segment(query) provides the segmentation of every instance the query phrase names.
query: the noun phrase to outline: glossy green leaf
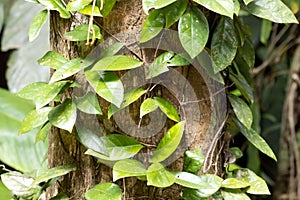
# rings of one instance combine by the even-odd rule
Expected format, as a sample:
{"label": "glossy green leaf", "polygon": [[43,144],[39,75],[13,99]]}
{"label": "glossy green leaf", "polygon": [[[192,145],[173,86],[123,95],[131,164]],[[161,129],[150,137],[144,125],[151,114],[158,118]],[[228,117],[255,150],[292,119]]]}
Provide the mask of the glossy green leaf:
{"label": "glossy green leaf", "polygon": [[116,162],[113,168],[113,180],[114,182],[119,179],[121,178],[137,176],[145,176],[147,171],[146,167],[140,162],[136,160],[130,159],[126,159]]}
{"label": "glossy green leaf", "polygon": [[131,69],[139,67],[144,64],[143,63],[131,57],[122,55],[117,55],[115,56],[105,57],[96,63],[92,69],[94,71],[100,71],[98,70],[105,71],[115,71]]}
{"label": "glossy green leaf", "polygon": [[49,133],[50,133],[51,127],[51,122],[50,124],[49,122],[45,124],[39,131],[36,136],[35,143],[36,143],[40,141],[45,142],[47,138]]}
{"label": "glossy green leaf", "polygon": [[159,34],[163,28],[165,23],[165,18],[164,13],[160,10],[152,10],[145,20],[143,26],[141,34],[140,41],[141,43],[146,42],[150,40]]}
{"label": "glossy green leaf", "polygon": [[252,2],[247,5],[246,9],[252,14],[259,17],[278,23],[298,23],[298,21],[291,10],[280,0],[253,0]]}
{"label": "glossy green leaf", "polygon": [[186,66],[190,64],[190,62],[182,56],[179,54],[176,55],[172,58],[171,59],[168,63],[168,66]]}
{"label": "glossy green leaf", "polygon": [[253,117],[252,112],[250,108],[241,98],[237,97],[234,95],[228,95],[228,100],[229,98],[230,103],[232,106],[233,110],[237,117],[240,122],[249,130],[250,130],[252,125],[253,119]]}
{"label": "glossy green leaf", "polygon": [[67,12],[65,7],[61,0],[38,0],[38,2],[48,9],[51,10],[55,10],[59,12],[60,13],[60,17],[65,18],[70,18],[71,16],[71,15],[68,11]]}
{"label": "glossy green leaf", "polygon": [[101,12],[103,16],[104,17],[105,17],[110,13],[116,2],[116,0],[104,0],[103,8],[102,8]]}
{"label": "glossy green leaf", "polygon": [[143,10],[146,14],[147,16],[149,14],[149,10],[155,7],[155,0],[142,0]]}
{"label": "glossy green leaf", "polygon": [[165,72],[169,71],[168,66],[167,68],[168,63],[173,56],[175,54],[172,52],[165,52],[161,54],[153,61],[154,62],[150,64],[148,68],[147,77],[145,78],[150,79],[160,75],[161,74]]}
{"label": "glossy green leaf", "polygon": [[26,199],[31,197],[40,190],[40,186],[34,185],[33,187],[32,184],[34,181],[34,179],[30,177],[19,172],[14,171],[10,171],[12,172],[5,173],[1,175],[1,180],[2,180],[4,185],[10,190],[11,190],[14,195],[17,195]]}
{"label": "glossy green leaf", "polygon": [[276,157],[273,152],[269,145],[266,142],[256,131],[252,129],[248,130],[238,119],[234,118],[232,119],[239,128],[241,132],[247,139],[250,142],[258,149],[263,153],[272,158],[276,161],[277,161]]}
{"label": "glossy green leaf", "polygon": [[214,63],[214,69],[215,73],[216,73],[223,70],[228,66],[230,65],[234,58],[236,54],[238,46],[238,39],[235,30],[234,24],[232,19],[226,17],[222,17],[219,22],[213,34],[211,45],[211,57]]}
{"label": "glossy green leaf", "polygon": [[144,100],[140,107],[140,118],[141,118],[147,114],[154,111],[158,108],[158,104],[157,106],[156,101],[150,98],[148,98]]}
{"label": "glossy green leaf", "polygon": [[175,176],[175,183],[176,183],[185,187],[196,189],[199,189],[203,187],[202,182],[202,180],[200,176],[195,175],[191,173],[185,172],[177,172]]}
{"label": "glossy green leaf", "polygon": [[270,193],[267,185],[265,181],[254,173],[254,172],[249,169],[244,168],[240,168],[233,171],[235,172],[233,173],[235,178],[245,182],[249,183],[250,187],[247,189],[246,188],[246,192],[250,194],[261,195],[270,195]]}
{"label": "glossy green leaf", "polygon": [[209,29],[207,20],[203,13],[202,13],[200,9],[194,7],[188,11],[180,18],[178,27],[179,37],[181,43],[183,47],[191,57],[191,58],[195,58],[204,48],[207,42],[209,34]]}
{"label": "glossy green leaf", "polygon": [[159,9],[167,6],[171,4],[177,0],[156,0],[155,3],[154,9],[155,7],[155,9]]}
{"label": "glossy green leaf", "polygon": [[235,190],[221,190],[222,198],[223,196],[224,200],[251,200],[245,193],[238,190],[237,191]]}
{"label": "glossy green leaf", "polygon": [[254,0],[243,0],[246,5],[253,1]]}
{"label": "glossy green leaf", "polygon": [[239,90],[249,103],[253,103],[254,101],[253,90],[251,86],[247,83],[247,81],[242,74],[237,75],[233,73],[230,72],[229,76],[230,80],[234,83]]}
{"label": "glossy green leaf", "polygon": [[39,34],[42,27],[46,22],[48,15],[48,10],[44,10],[40,12],[33,20],[30,26],[28,34],[29,36],[29,40],[30,42],[34,40]]}
{"label": "glossy green leaf", "polygon": [[156,103],[164,114],[170,119],[174,121],[179,122],[181,120],[178,114],[177,110],[170,102],[163,98],[159,97],[154,97],[154,99],[156,102]]}
{"label": "glossy green leaf", "polygon": [[227,17],[233,18],[233,15],[234,5],[232,0],[216,0],[218,1],[210,0],[193,0],[197,3],[198,3],[203,6],[210,10],[222,15],[229,16]]}
{"label": "glossy green leaf", "polygon": [[176,1],[170,5],[162,9],[161,9],[165,16],[166,24],[166,28],[170,28],[173,24],[177,22],[184,13],[186,10],[188,4],[188,0],[178,0]]}
{"label": "glossy green leaf", "polygon": [[94,187],[86,192],[85,195],[86,200],[98,200],[102,199],[109,200],[121,200],[122,198],[122,192],[118,185],[111,183],[107,182],[109,183],[103,183],[95,185]]}
{"label": "glossy green leaf", "polygon": [[272,31],[272,22],[268,20],[264,19],[262,21],[261,32],[260,37],[260,41],[265,45],[266,45]]}
{"label": "glossy green leaf", "polygon": [[109,102],[114,103],[117,107],[121,107],[120,106],[123,101],[124,94],[124,90],[123,85],[120,79],[114,72],[102,71],[87,71],[86,70],[85,75],[88,81],[97,93],[100,96]]}
{"label": "glossy green leaf", "polygon": [[95,6],[94,9],[92,5],[88,5],[83,8],[79,10],[79,12],[85,15],[87,15],[91,16],[91,15],[99,17],[103,17],[98,6]]}
{"label": "glossy green leaf", "polygon": [[253,69],[255,60],[255,53],[254,49],[253,44],[250,38],[245,38],[243,46],[242,46],[238,48],[236,56],[235,61],[239,67],[240,70],[243,75],[243,76],[248,77],[246,76],[251,76],[249,72]]}
{"label": "glossy green leaf", "polygon": [[49,113],[48,117],[51,124],[57,127],[68,131],[71,133],[76,120],[76,115],[77,117],[76,110],[76,106],[74,102],[73,103],[71,99],[66,99],[63,103],[57,106]]}
{"label": "glossy green leaf", "polygon": [[86,6],[90,4],[93,0],[76,0],[72,1],[69,1],[66,7],[66,10],[69,11],[77,11],[84,8]]}
{"label": "glossy green leaf", "polygon": [[30,131],[33,129],[38,127],[42,125],[46,122],[48,121],[48,114],[52,109],[52,107],[45,107],[38,110],[35,109],[27,114],[24,120],[23,120],[19,130],[20,133],[25,133]]}
{"label": "glossy green leaf", "polygon": [[115,105],[111,104],[109,107],[108,112],[108,119],[110,119],[112,115],[119,111],[119,110],[123,109],[131,104],[137,100],[143,95],[147,92],[147,91],[141,88],[137,88],[129,91],[125,93],[123,102],[122,103],[119,109]]}
{"label": "glossy green leaf", "polygon": [[67,78],[86,68],[92,64],[92,61],[86,59],[80,58],[75,58],[71,60],[62,65],[59,69],[54,72],[49,82],[50,84]]}
{"label": "glossy green leaf", "polygon": [[75,100],[76,106],[80,111],[90,114],[98,114],[102,115],[102,110],[101,110],[97,96],[93,93],[92,92],[88,92],[88,93],[81,97],[79,97]]}
{"label": "glossy green leaf", "polygon": [[39,174],[37,178],[36,178],[32,184],[32,185],[36,185],[43,182],[46,182],[51,179],[65,175],[71,172],[76,170],[76,167],[67,165],[65,166],[60,166],[45,170]]}
{"label": "glossy green leaf", "polygon": [[36,105],[36,109],[40,109],[42,107],[46,105],[50,102],[60,93],[63,88],[70,81],[59,81],[61,82],[56,82],[49,85],[49,84],[41,82],[36,82],[29,85],[23,88],[18,94],[20,97],[34,101]]}
{"label": "glossy green leaf", "polygon": [[62,67],[68,60],[65,58],[60,54],[56,52],[52,51],[48,51],[43,57],[38,60],[39,65],[48,66],[52,68],[57,70],[58,69]]}
{"label": "glossy green leaf", "polygon": [[203,164],[205,157],[202,152],[201,148],[197,148],[197,149],[191,151],[187,151],[185,152],[183,168],[184,171],[192,173],[197,174],[198,172],[201,168]]}
{"label": "glossy green leaf", "polygon": [[163,161],[169,157],[177,148],[180,143],[184,131],[184,127],[185,123],[183,122],[179,122],[169,129],[162,139],[161,140],[153,154],[150,160],[150,162],[159,162]]}
{"label": "glossy green leaf", "polygon": [[[72,30],[70,32],[66,32],[64,35],[65,38],[70,41],[86,41],[89,33],[89,38],[91,39],[93,38],[93,34],[91,30],[89,30],[89,25],[87,24],[82,24],[76,27]],[[102,39],[102,35],[101,34],[100,29],[97,25],[93,25],[94,33],[95,33],[94,38],[101,39]]]}
{"label": "glossy green leaf", "polygon": [[245,188],[249,186],[249,183],[242,180],[241,180],[234,178],[229,178],[225,179],[222,183],[222,187],[225,188],[237,189],[240,188]]}
{"label": "glossy green leaf", "polygon": [[162,164],[158,163],[154,163],[148,168],[147,173],[147,185],[149,185],[157,187],[168,187],[175,183],[175,178],[173,173],[168,171]]}

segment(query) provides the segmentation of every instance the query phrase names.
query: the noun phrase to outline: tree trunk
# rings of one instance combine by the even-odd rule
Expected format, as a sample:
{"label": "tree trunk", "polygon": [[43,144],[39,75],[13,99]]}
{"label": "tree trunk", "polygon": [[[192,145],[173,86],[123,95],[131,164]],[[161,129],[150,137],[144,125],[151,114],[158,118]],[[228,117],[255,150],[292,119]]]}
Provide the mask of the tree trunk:
{"label": "tree trunk", "polygon": [[[222,152],[222,148],[226,147],[228,140],[221,140],[223,132],[219,129],[225,120],[226,106],[224,89],[218,84],[211,80],[203,69],[200,74],[194,66],[176,68],[172,73],[180,73],[189,83],[195,92],[196,100],[186,103],[190,106],[182,106],[181,97],[177,96],[169,90],[171,88],[159,87],[154,93],[166,98],[179,108],[181,116],[189,117],[194,120],[186,122],[188,130],[184,139],[188,146],[182,150],[194,149],[200,146],[208,158],[204,166],[204,172],[216,173],[222,176],[223,170],[224,156]],[[47,199],[61,193],[68,195],[72,199],[84,199],[84,193],[94,185],[101,182],[112,181],[112,169],[102,164],[98,164],[96,160],[90,156],[83,154],[87,149],[77,141],[74,133],[71,134],[65,131],[53,127],[49,136],[49,145],[48,160],[50,168],[57,166],[71,164],[76,166],[77,170],[63,177],[55,184],[47,190]],[[130,51],[126,51],[126,54],[142,58],[148,62],[154,59],[156,50],[140,49],[136,49],[135,43],[138,39],[145,16],[142,9],[142,0],[119,0],[116,4],[111,13],[105,18],[97,21],[106,39],[113,36],[114,40],[119,40],[126,44]],[[147,186],[146,181],[141,181],[135,178],[127,178],[117,182],[123,190],[124,199],[181,199],[181,187],[175,184],[167,188],[158,188]],[[50,22],[50,35],[51,49],[60,53],[69,59],[80,56],[86,56],[87,49],[83,51],[74,43],[69,43],[62,37],[65,32],[69,30],[74,19],[67,20],[61,19],[57,13],[51,13]],[[157,145],[167,128],[171,126],[173,122],[167,121],[165,126],[162,131],[152,137],[144,138],[135,137],[141,142],[148,144],[144,151],[148,152],[152,145]],[[139,106],[134,104],[127,110],[123,112],[114,118],[116,121],[121,120],[123,125],[131,121],[126,119],[129,115],[133,118],[139,115]],[[178,171],[182,170],[183,158],[183,151],[177,151],[180,155],[176,161],[171,163],[167,168]],[[120,129],[115,121],[111,120],[113,127],[116,131],[124,133]],[[196,119],[192,116],[195,111],[200,113],[200,117]],[[67,98],[72,96],[72,91],[68,91],[63,98]],[[105,107],[108,105],[102,100],[100,100],[101,107]],[[186,83],[180,82],[183,86],[178,90],[185,90]],[[165,43],[170,44],[170,41],[162,40],[161,44]],[[195,134],[191,139],[189,136],[190,132]],[[124,76],[124,72],[118,74]],[[132,120],[137,123],[139,120]],[[117,119],[120,115],[122,119]],[[108,109],[103,108],[104,112]],[[190,95],[183,92],[184,95]],[[126,81],[126,77],[122,80]]]}

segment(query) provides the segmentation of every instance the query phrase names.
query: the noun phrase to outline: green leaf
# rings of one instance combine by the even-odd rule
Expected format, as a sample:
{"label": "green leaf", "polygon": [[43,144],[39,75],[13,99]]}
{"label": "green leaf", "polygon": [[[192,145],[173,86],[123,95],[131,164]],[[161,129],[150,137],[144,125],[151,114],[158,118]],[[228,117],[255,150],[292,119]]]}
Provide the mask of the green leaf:
{"label": "green leaf", "polygon": [[246,5],[253,1],[254,0],[243,0]]}
{"label": "green leaf", "polygon": [[177,148],[180,143],[184,130],[184,122],[179,122],[169,129],[165,135],[161,140],[153,154],[150,160],[150,162],[159,162],[163,161],[169,157]]}
{"label": "green leaf", "polygon": [[229,65],[230,65],[234,58],[236,54],[238,46],[238,40],[236,34],[234,25],[233,20],[226,17],[222,17],[219,22],[213,34],[211,45],[211,56],[214,63],[214,69],[215,73],[216,73],[223,70]]}
{"label": "green leaf", "polygon": [[267,185],[265,181],[254,173],[254,172],[249,169],[241,168],[234,170],[234,172],[233,173],[235,178],[245,182],[249,183],[250,187],[245,191],[250,194],[261,195],[270,195],[270,193]]}
{"label": "green leaf", "polygon": [[63,88],[70,81],[59,81],[61,82],[56,82],[49,85],[49,84],[42,82],[36,82],[29,85],[23,88],[18,94],[20,97],[34,101],[36,105],[36,109],[40,109],[42,107],[46,105],[50,102],[60,93]]}
{"label": "green leaf", "polygon": [[114,72],[102,71],[87,71],[86,70],[85,75],[88,81],[97,93],[100,96],[109,102],[114,103],[117,107],[121,107],[120,106],[123,101],[124,94],[124,90],[123,85],[120,79]]}
{"label": "green leaf", "polygon": [[158,163],[154,163],[148,168],[147,173],[147,185],[151,185],[157,187],[168,187],[175,183],[175,178],[173,173],[168,171],[162,164]]}
{"label": "green leaf", "polygon": [[247,139],[250,142],[258,149],[263,153],[272,158],[276,161],[277,161],[276,157],[273,152],[272,150],[266,142],[256,131],[252,129],[248,130],[240,121],[235,118],[232,119],[239,128],[241,132]]}
{"label": "green leaf", "polygon": [[164,13],[160,10],[152,10],[145,20],[143,26],[141,34],[140,41],[142,43],[146,42],[150,40],[159,34],[163,28],[163,27],[165,23],[165,18]]}
{"label": "green leaf", "polygon": [[269,38],[272,31],[272,22],[268,20],[264,19],[262,21],[261,32],[260,37],[260,41],[265,45],[267,45],[267,42]]}
{"label": "green leaf", "polygon": [[113,183],[102,183],[96,185],[85,193],[85,198],[88,200],[98,200],[102,199],[109,200],[121,200],[122,198],[122,192],[118,185],[117,185]]}
{"label": "green leaf", "polygon": [[215,193],[220,189],[223,179],[217,176],[218,175],[208,174],[202,174],[204,175],[200,175],[199,177],[201,180],[200,184],[199,189],[195,189],[185,188],[183,192],[184,192],[184,196],[183,194],[184,199],[199,199],[203,198],[208,197]]}
{"label": "green leaf", "polygon": [[65,175],[71,172],[76,170],[76,167],[67,165],[65,166],[60,166],[45,170],[41,173],[38,176],[34,181],[32,184],[32,185],[36,185],[43,182],[46,182],[51,179]]}
{"label": "green leaf", "polygon": [[67,12],[65,7],[61,0],[38,0],[38,2],[48,9],[51,10],[55,10],[59,12],[60,13],[60,17],[65,18],[70,18],[71,16],[69,12]]}
{"label": "green leaf", "polygon": [[91,65],[93,62],[89,60],[81,58],[76,58],[69,61],[62,65],[59,69],[54,72],[49,82],[50,84],[56,82],[60,80],[65,79],[73,75]]}
{"label": "green leaf", "polygon": [[72,0],[74,1],[69,1],[66,7],[66,10],[69,11],[77,11],[81,9],[82,9],[93,1],[94,0]]}
{"label": "green leaf", "polygon": [[150,98],[148,98],[144,100],[140,107],[140,118],[141,118],[147,114],[151,112],[152,112],[158,108],[158,104],[157,106],[156,101]]}
{"label": "green leaf", "polygon": [[30,26],[28,36],[29,34],[29,41],[31,42],[38,36],[43,25],[46,23],[48,15],[48,10],[44,10],[40,12],[33,20]]}
{"label": "green leaf", "polygon": [[298,21],[291,10],[280,0],[253,0],[252,2],[247,5],[246,9],[252,14],[258,17],[264,18],[277,23],[298,23]]}
{"label": "green leaf", "polygon": [[249,186],[249,183],[238,179],[236,178],[229,178],[225,179],[222,183],[222,187],[225,188],[237,189],[240,188],[245,188]]}
{"label": "green leaf", "polygon": [[177,172],[175,176],[175,183],[176,183],[185,187],[196,189],[198,189],[203,188],[202,179],[200,176],[195,175],[191,173],[185,172]]}
{"label": "green leaf", "polygon": [[148,68],[147,77],[145,78],[149,79],[153,78],[165,72],[169,71],[168,66],[167,68],[168,63],[173,56],[175,54],[172,52],[165,52],[161,54],[153,61],[154,62],[150,64]]}
{"label": "green leaf", "polygon": [[249,103],[253,103],[254,101],[253,90],[251,86],[247,83],[247,81],[242,74],[239,74],[237,75],[231,72],[230,71],[229,77],[230,79],[236,86]]}
{"label": "green leaf", "polygon": [[234,9],[233,13],[237,16],[239,15],[240,9],[240,4],[238,0],[233,0],[234,4]]}
{"label": "green leaf", "polygon": [[143,95],[147,92],[147,91],[141,88],[137,88],[129,91],[125,93],[123,102],[122,103],[120,107],[121,108],[117,108],[115,105],[111,104],[109,107],[108,114],[108,119],[110,119],[112,115],[128,106],[137,100]]}
{"label": "green leaf", "polygon": [[79,10],[79,12],[85,15],[87,15],[91,16],[91,15],[99,17],[103,17],[98,6],[95,6],[94,9],[92,5],[88,5],[83,8]]}
{"label": "green leaf", "polygon": [[[89,38],[91,39],[93,38],[93,34],[91,30],[89,30],[89,25],[87,24],[82,24],[76,27],[72,30],[70,32],[66,32],[64,35],[65,38],[70,41],[86,41],[89,33]],[[101,34],[100,29],[97,25],[93,25],[93,28],[95,33],[94,38],[101,39],[102,39],[102,35]]]}
{"label": "green leaf", "polygon": [[179,54],[175,55],[168,63],[168,66],[185,66],[190,64],[190,62],[181,55]]}
{"label": "green leaf", "polygon": [[105,71],[115,71],[131,69],[139,67],[144,64],[143,63],[131,57],[122,55],[117,55],[115,56],[105,57],[96,63],[92,69],[94,71],[100,71],[98,70]]}
{"label": "green leaf", "polygon": [[[11,197],[11,191],[5,186],[1,180],[0,181],[0,192],[2,196],[3,199],[10,199]],[[1,8],[1,3],[0,6]]]}
{"label": "green leaf", "polygon": [[63,103],[57,106],[49,113],[48,117],[51,124],[57,127],[68,131],[71,133],[76,120],[76,115],[77,117],[76,111],[76,107],[75,103],[73,103],[71,99],[66,99]]}
{"label": "green leaf", "polygon": [[146,167],[140,162],[136,160],[129,159],[126,159],[116,162],[113,168],[113,180],[114,182],[119,179],[121,178],[137,176],[145,176],[147,171]]}
{"label": "green leaf", "polygon": [[170,102],[163,98],[159,97],[154,97],[154,99],[156,102],[156,103],[164,114],[170,119],[174,121],[179,122],[181,120],[176,109]]}
{"label": "green leaf", "polygon": [[100,60],[101,59],[105,57],[108,57],[113,56],[121,50],[124,45],[124,44],[120,42],[117,42],[113,44],[108,46],[107,48],[102,51],[101,52],[99,56]]}
{"label": "green leaf", "polygon": [[177,0],[156,0],[155,3],[154,9],[155,7],[155,9],[159,9],[167,6],[171,4]]}
{"label": "green leaf", "polygon": [[178,28],[180,41],[183,47],[191,57],[191,58],[195,58],[204,48],[207,42],[209,34],[209,29],[207,20],[203,13],[198,8],[194,7],[188,11],[180,18]]}
{"label": "green leaf", "polygon": [[230,150],[232,152],[236,159],[238,159],[242,157],[243,156],[243,152],[237,147],[231,147]]}
{"label": "green leaf", "polygon": [[234,113],[235,113],[239,121],[249,130],[250,130],[252,125],[253,119],[253,117],[252,112],[250,108],[241,98],[237,97],[234,95],[228,95],[228,99],[229,99],[231,105],[232,105]]}
{"label": "green leaf", "polygon": [[51,122],[50,124],[49,122],[45,124],[39,131],[36,136],[35,143],[35,144],[40,141],[41,141],[45,142],[49,133],[51,129]]}
{"label": "green leaf", "polygon": [[157,0],[142,0],[143,10],[146,14],[147,15],[150,13],[148,11],[153,8],[155,7],[155,1]]}
{"label": "green leaf", "polygon": [[240,191],[241,190],[221,190],[222,198],[223,196],[224,200],[251,200],[245,193]]}
{"label": "green leaf", "polygon": [[102,8],[101,12],[103,16],[104,17],[105,17],[110,13],[116,2],[116,0],[104,0],[103,9]]}
{"label": "green leaf", "polygon": [[52,51],[48,51],[43,57],[38,60],[39,65],[48,66],[52,68],[57,70],[58,69],[62,67],[68,60],[65,58],[60,54],[56,52]]}
{"label": "green leaf", "polygon": [[227,17],[233,18],[234,5],[232,0],[216,0],[218,1],[210,0],[193,0],[197,3],[205,7],[210,10],[222,15],[229,16]]}
{"label": "green leaf", "polygon": [[[250,38],[245,38],[244,45],[239,47],[237,51],[237,55],[236,56],[235,61],[239,67],[239,68],[244,76],[247,77],[247,76],[251,77],[250,73],[248,72],[253,69],[255,60],[255,53],[254,49],[253,44]],[[248,79],[249,81],[249,78]]]}
{"label": "green leaf", "polygon": [[192,151],[186,151],[185,154],[183,168],[184,171],[192,173],[197,174],[198,172],[201,168],[203,164],[205,157],[202,152],[201,148],[198,148]]}
{"label": "green leaf", "polygon": [[176,1],[170,5],[162,9],[161,9],[165,16],[166,24],[166,28],[170,28],[173,24],[177,22],[184,13],[187,7],[188,3],[188,1],[186,0],[178,0]]}
{"label": "green leaf", "polygon": [[48,121],[48,114],[52,109],[52,107],[45,107],[38,110],[35,109],[27,114],[24,120],[23,120],[19,130],[20,133],[25,133],[30,131],[33,129],[38,127],[42,125],[46,122]]}
{"label": "green leaf", "polygon": [[81,97],[79,97],[75,100],[76,106],[80,111],[90,114],[98,114],[102,115],[102,111],[99,104],[97,96],[93,93],[92,92],[88,92],[88,93]]}

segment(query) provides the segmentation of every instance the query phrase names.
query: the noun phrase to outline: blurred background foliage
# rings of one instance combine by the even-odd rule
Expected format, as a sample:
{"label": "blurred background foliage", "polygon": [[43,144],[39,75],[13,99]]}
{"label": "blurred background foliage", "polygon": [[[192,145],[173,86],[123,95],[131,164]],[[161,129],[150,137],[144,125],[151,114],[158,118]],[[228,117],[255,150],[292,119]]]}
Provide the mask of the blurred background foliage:
{"label": "blurred background foliage", "polygon": [[[255,47],[256,57],[255,68],[252,73],[255,83],[256,101],[252,108],[255,120],[255,128],[267,141],[279,159],[278,163],[259,153],[257,149],[250,145],[242,135],[235,135],[232,141],[232,146],[239,146],[245,155],[237,163],[242,166],[249,168],[264,178],[270,187],[274,196],[265,198],[274,199],[288,199],[299,195],[300,181],[300,169],[297,152],[289,150],[293,147],[287,141],[293,136],[286,129],[287,118],[291,115],[295,118],[294,131],[297,134],[293,144],[298,151],[300,135],[298,118],[300,111],[295,107],[292,114],[288,115],[285,106],[290,94],[289,90],[292,78],[300,71],[299,53],[295,53],[297,48],[300,44],[300,27],[296,24],[287,25],[283,24],[274,24],[269,21],[250,16],[245,13],[243,19],[252,30],[252,40]],[[47,81],[49,77],[49,69],[38,65],[37,60],[45,54],[49,48],[48,29],[45,25],[38,39],[29,44],[27,33],[32,19],[42,8],[21,0],[0,0],[0,88],[0,134],[0,174],[11,169],[15,169],[25,173],[29,173],[36,169],[41,169],[46,166],[46,159],[47,143],[34,143],[36,132],[23,135],[18,135],[18,128],[26,113],[32,109],[33,105],[18,98],[14,94],[27,84],[38,81]],[[299,19],[300,0],[283,0],[291,9]],[[9,199],[9,193],[0,180],[0,199]],[[294,93],[294,103],[299,99],[299,88]],[[286,156],[294,158],[289,165],[285,159]],[[296,64],[292,69],[293,59]],[[299,182],[291,183],[291,179]],[[293,189],[290,184],[294,184]]]}

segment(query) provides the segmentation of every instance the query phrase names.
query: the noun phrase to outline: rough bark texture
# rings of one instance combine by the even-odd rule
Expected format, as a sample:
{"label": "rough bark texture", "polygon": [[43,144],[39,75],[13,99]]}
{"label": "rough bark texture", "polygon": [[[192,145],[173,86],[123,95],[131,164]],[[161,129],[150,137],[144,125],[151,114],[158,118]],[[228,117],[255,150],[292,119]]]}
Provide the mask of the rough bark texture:
{"label": "rough bark texture", "polygon": [[[47,194],[47,199],[54,196],[59,193],[64,193],[72,199],[84,199],[84,192],[98,183],[112,180],[111,168],[101,164],[97,164],[96,160],[90,156],[84,154],[86,148],[81,145],[76,139],[75,134],[71,134],[53,127],[49,136],[49,151],[48,155],[49,163],[49,167],[71,164],[76,166],[77,170],[60,179],[57,184],[48,189]],[[227,145],[218,142],[222,135],[218,128],[223,122],[218,119],[223,119],[225,116],[223,112],[219,114],[218,109],[224,110],[223,106],[227,103],[221,101],[219,87],[208,87],[207,84],[214,84],[208,77],[202,77],[192,66],[183,68],[175,68],[177,72],[181,73],[187,79],[194,89],[197,97],[197,101],[193,103],[199,107],[201,116],[198,120],[187,122],[192,132],[196,132],[195,137],[191,138],[187,135],[185,139],[189,144],[189,149],[193,149],[197,147],[201,146],[208,155],[205,172],[210,172],[222,174],[223,158],[220,149]],[[136,49],[135,43],[138,39],[145,16],[142,10],[142,4],[141,0],[121,0],[116,3],[114,8],[107,18],[98,22],[106,38],[110,37],[114,34],[114,40],[119,40],[125,43],[131,51],[125,51],[130,55],[140,57],[147,61],[153,60],[155,50],[142,50]],[[181,199],[181,187],[175,184],[168,188],[157,188],[147,186],[146,182],[138,180],[135,178],[127,178],[117,182],[122,188],[125,199]],[[69,43],[61,36],[71,28],[72,20],[62,20],[57,13],[51,13],[51,33],[50,37],[52,50],[59,52],[69,59],[82,55],[82,51],[73,43]],[[193,114],[193,107],[189,106],[186,110],[181,107],[181,99],[167,89],[159,86],[158,89],[153,92],[168,99],[180,109],[181,117]],[[165,128],[155,136],[148,138],[136,138],[149,146],[142,151],[149,152],[153,145],[157,145],[167,128],[171,126],[173,122],[167,121]],[[173,170],[182,170],[183,157],[183,151],[177,151],[182,156],[177,160],[167,167]],[[138,115],[138,105],[133,104],[130,108],[130,113],[124,114],[124,118],[130,116],[134,118]],[[72,97],[72,90],[62,98]],[[108,104],[101,100],[102,108]],[[114,130],[121,132],[115,123]],[[173,41],[164,41],[165,43],[169,44]],[[183,85],[182,90],[186,89]],[[112,120],[110,123],[114,124]]]}

